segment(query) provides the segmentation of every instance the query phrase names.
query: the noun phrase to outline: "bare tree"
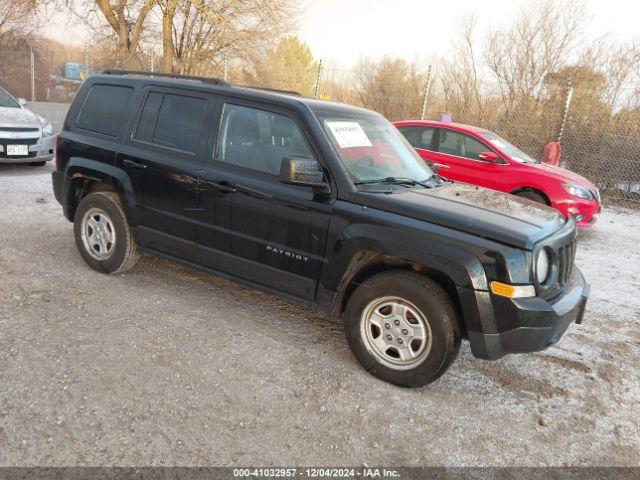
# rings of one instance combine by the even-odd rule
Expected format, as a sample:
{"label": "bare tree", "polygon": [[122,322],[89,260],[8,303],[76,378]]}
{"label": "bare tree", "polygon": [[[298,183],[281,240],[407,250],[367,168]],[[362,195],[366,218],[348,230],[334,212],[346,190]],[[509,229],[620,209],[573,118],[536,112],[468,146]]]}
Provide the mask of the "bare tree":
{"label": "bare tree", "polygon": [[23,38],[38,27],[37,18],[38,9],[42,6],[42,2],[35,0],[0,0],[0,42],[5,42],[10,39],[15,40],[19,38]]}
{"label": "bare tree", "polygon": [[58,0],[58,4],[65,6],[70,13],[77,19],[83,22],[93,30],[93,36],[97,39],[104,36],[107,40],[102,42],[109,45],[109,39],[115,38],[115,48],[113,54],[118,64],[127,65],[139,51],[144,32],[147,26],[150,14],[156,4],[156,0]]}
{"label": "bare tree", "polygon": [[620,43],[606,34],[592,42],[586,49],[579,64],[590,67],[604,76],[607,80],[603,98],[612,111],[624,107],[632,107],[638,98],[636,94],[640,78],[640,37],[628,42]]}
{"label": "bare tree", "polygon": [[291,30],[297,14],[297,9],[293,0],[157,0],[162,13],[163,70],[205,74],[211,71],[221,70],[222,63],[231,59],[236,62],[250,63],[266,53],[268,47],[272,46],[281,35]]}
{"label": "bare tree", "polygon": [[580,0],[566,0],[560,1],[542,0],[532,4],[527,4],[519,12],[509,28],[496,29],[488,35],[485,56],[488,67],[497,81],[503,99],[508,108],[539,101],[542,95],[542,88],[545,77],[565,64],[575,49],[581,36],[586,19],[585,8]]}
{"label": "bare tree", "polygon": [[464,111],[467,119],[479,123],[486,121],[485,111],[487,96],[485,83],[481,76],[480,55],[477,51],[478,46],[475,33],[477,25],[477,14],[462,16],[459,31],[453,42],[453,46],[451,54],[440,62],[439,81],[443,96],[446,110],[455,116]]}

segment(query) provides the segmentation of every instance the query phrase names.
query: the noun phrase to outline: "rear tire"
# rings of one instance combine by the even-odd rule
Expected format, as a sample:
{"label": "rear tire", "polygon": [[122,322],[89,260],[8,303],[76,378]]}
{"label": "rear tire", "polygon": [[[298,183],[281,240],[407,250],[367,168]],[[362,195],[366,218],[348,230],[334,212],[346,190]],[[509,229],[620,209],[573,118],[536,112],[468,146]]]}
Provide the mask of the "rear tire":
{"label": "rear tire", "polygon": [[513,194],[516,196],[530,200],[534,202],[539,203],[544,205],[548,205],[548,203],[544,197],[540,194],[534,191],[530,190],[524,190]]}
{"label": "rear tire", "polygon": [[345,312],[345,332],[350,348],[361,365],[374,376],[398,386],[412,388],[423,386],[436,380],[446,371],[455,359],[460,348],[461,336],[458,319],[449,296],[436,282],[423,275],[410,271],[395,270],[378,274],[368,279],[356,289],[350,299]]}
{"label": "rear tire", "polygon": [[75,212],[74,221],[74,233],[76,244],[84,260],[91,268],[104,273],[120,273],[133,268],[140,258],[140,254],[127,222],[119,197],[115,192],[104,192],[92,193],[83,198]]}

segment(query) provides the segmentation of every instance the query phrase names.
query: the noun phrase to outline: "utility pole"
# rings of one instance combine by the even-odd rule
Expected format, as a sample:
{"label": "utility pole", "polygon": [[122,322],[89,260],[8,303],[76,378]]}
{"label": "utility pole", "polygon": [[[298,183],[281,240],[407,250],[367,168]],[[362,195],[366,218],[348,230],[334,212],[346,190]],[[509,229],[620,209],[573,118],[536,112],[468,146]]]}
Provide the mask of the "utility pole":
{"label": "utility pole", "polygon": [[558,135],[557,142],[560,143],[562,139],[566,125],[567,120],[572,98],[573,94],[573,89],[571,76],[567,82],[567,86],[566,97],[564,106],[563,111],[562,120]]}
{"label": "utility pole", "polygon": [[88,48],[86,44],[83,48],[83,63],[85,70],[85,75],[87,75],[88,77],[89,71],[89,57]]}
{"label": "utility pole", "polygon": [[318,63],[317,75],[315,89],[315,98],[319,98],[322,68],[322,59],[320,59]]}
{"label": "utility pole", "polygon": [[31,86],[31,101],[34,102],[36,101],[35,84],[35,60],[34,55],[33,48],[30,44],[30,70],[31,76],[30,74]]}
{"label": "utility pole", "polygon": [[431,79],[432,65],[430,64],[428,68],[427,75],[425,83],[425,87],[423,103],[421,113],[421,120],[424,120],[426,115],[426,110],[428,102],[430,91]]}

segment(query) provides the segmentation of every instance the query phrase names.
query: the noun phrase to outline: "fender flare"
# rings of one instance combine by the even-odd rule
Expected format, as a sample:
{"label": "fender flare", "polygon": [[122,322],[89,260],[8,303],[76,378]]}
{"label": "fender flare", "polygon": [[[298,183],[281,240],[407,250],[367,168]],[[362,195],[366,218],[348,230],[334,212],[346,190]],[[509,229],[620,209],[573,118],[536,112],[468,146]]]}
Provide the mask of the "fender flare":
{"label": "fender flare", "polygon": [[354,268],[354,262],[358,262],[358,256],[365,252],[373,252],[381,257],[402,259],[402,263],[415,263],[442,273],[452,280],[456,286],[478,290],[488,290],[488,282],[483,265],[474,251],[448,239],[438,240],[434,234],[428,240],[428,248],[420,248],[416,243],[415,232],[404,232],[387,228],[357,224],[347,228],[340,236],[329,262],[336,266],[323,274],[323,284],[327,288],[336,290],[346,273]]}
{"label": "fender flare", "polygon": [[[355,224],[346,228],[339,237],[334,247],[327,250],[331,253],[326,263],[332,267],[323,269],[320,286],[324,299],[328,292],[333,292],[332,299],[327,306],[332,315],[339,314],[343,308],[345,299],[353,288],[353,281],[361,275],[368,275],[372,265],[378,266],[382,263],[385,268],[412,268],[423,272],[428,275],[437,275],[447,280],[455,290],[474,291],[488,291],[488,281],[485,269],[477,253],[463,242],[457,242],[450,237],[439,236],[435,233],[429,233],[417,238],[414,232],[400,230],[382,226]],[[423,240],[429,248],[421,248],[415,244]]]}
{"label": "fender flare", "polygon": [[118,193],[122,201],[122,206],[130,226],[134,227],[139,224],[138,204],[134,192],[131,180],[125,171],[111,164],[107,164],[97,161],[82,157],[71,157],[67,163],[65,170],[63,192],[63,196],[68,207],[66,213],[71,221],[76,208],[75,201],[74,180],[82,178],[107,184]]}

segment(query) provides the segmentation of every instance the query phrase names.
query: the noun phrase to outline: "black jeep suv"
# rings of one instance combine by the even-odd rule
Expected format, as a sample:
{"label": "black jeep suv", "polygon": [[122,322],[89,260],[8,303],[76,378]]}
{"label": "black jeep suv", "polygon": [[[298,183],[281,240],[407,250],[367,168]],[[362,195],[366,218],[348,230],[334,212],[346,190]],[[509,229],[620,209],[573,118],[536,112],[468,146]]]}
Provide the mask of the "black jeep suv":
{"label": "black jeep suv", "polygon": [[474,356],[494,360],[510,353],[538,351],[556,343],[571,323],[581,322],[589,289],[574,262],[577,236],[573,219],[566,221],[556,211],[523,199],[474,186],[446,181],[429,168],[400,134],[383,116],[360,108],[301,97],[292,93],[233,86],[221,80],[111,70],[87,80],[74,100],[57,143],[53,188],[68,220],[73,222],[76,244],[85,261],[96,270],[107,273],[122,272],[134,266],[142,252],[162,256],[309,304],[332,316],[342,316],[349,345],[359,362],[373,375],[398,385],[415,388],[441,376],[456,357],[462,337],[469,340]]}

